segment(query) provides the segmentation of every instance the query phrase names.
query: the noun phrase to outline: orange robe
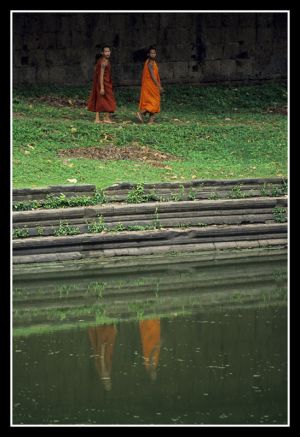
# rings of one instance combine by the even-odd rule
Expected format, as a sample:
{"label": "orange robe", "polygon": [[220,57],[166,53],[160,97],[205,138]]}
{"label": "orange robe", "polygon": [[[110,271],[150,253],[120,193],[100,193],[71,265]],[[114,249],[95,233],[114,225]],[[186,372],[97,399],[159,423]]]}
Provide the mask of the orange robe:
{"label": "orange robe", "polygon": [[[140,99],[139,108],[142,111],[147,111],[151,113],[156,113],[160,112],[160,92],[158,88],[154,82],[151,76],[148,65],[148,63],[151,61],[147,60],[144,65],[142,76],[142,82]],[[160,78],[157,65],[154,60],[153,67],[153,72],[156,79],[160,85]]]}
{"label": "orange robe", "polygon": [[92,90],[89,97],[87,105],[89,111],[96,112],[104,112],[111,113],[115,112],[116,108],[116,103],[114,95],[113,90],[111,75],[111,67],[109,62],[108,62],[104,71],[104,75],[103,79],[105,94],[103,95],[100,94],[100,78],[101,64],[103,63],[103,59],[101,57],[97,62],[94,72]]}
{"label": "orange robe", "polygon": [[151,367],[156,368],[158,364],[159,360],[160,350],[160,319],[154,319],[152,320],[144,320],[140,321],[139,325],[143,351],[144,363],[147,370],[150,370]]}
{"label": "orange robe", "polygon": [[89,337],[94,351],[98,356],[96,356],[96,362],[95,362],[98,373],[101,379],[109,379],[110,377],[112,366],[112,359],[113,351],[117,330],[114,325],[99,325],[101,326],[91,327],[88,330]]}

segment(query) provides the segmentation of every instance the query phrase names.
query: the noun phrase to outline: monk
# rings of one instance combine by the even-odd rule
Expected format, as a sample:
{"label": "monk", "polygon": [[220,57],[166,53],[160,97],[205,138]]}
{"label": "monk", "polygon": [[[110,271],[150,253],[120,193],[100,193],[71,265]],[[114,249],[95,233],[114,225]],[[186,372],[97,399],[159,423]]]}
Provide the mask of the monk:
{"label": "monk", "polygon": [[153,46],[149,48],[147,55],[148,57],[144,65],[142,76],[142,82],[139,109],[137,113],[137,117],[140,122],[144,122],[143,118],[148,112],[149,116],[149,123],[152,124],[156,116],[156,114],[160,112],[160,95],[163,91],[161,84],[157,63],[155,62],[156,56],[156,50]]}
{"label": "monk", "polygon": [[95,363],[98,373],[106,391],[110,391],[112,386],[111,380],[112,358],[114,345],[117,332],[115,325],[111,324],[109,325],[102,325],[94,327],[89,327],[88,332],[92,347],[93,347],[95,354],[97,354]]}
{"label": "monk", "polygon": [[[114,123],[111,118],[110,114],[114,113],[116,109],[116,103],[113,91],[113,88],[111,76],[111,66],[109,60],[111,53],[109,46],[104,46],[101,50],[101,57],[97,60],[94,71],[92,90],[89,97],[87,106],[88,110],[96,113],[95,123]],[[104,113],[103,122],[100,118],[99,113]]]}
{"label": "monk", "polygon": [[156,369],[158,364],[160,351],[160,319],[154,319],[152,320],[143,320],[139,323],[141,339],[143,351],[144,364],[147,371],[151,379],[154,380],[156,379]]}

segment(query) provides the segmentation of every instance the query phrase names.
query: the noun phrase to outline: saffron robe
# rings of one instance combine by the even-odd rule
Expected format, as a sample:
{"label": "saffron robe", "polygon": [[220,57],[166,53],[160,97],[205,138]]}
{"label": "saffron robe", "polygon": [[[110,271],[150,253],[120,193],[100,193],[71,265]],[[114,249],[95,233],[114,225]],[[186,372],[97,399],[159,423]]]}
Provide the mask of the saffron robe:
{"label": "saffron robe", "polygon": [[[142,76],[142,82],[140,99],[139,108],[142,111],[147,111],[151,113],[156,113],[160,112],[160,102],[161,98],[160,96],[160,92],[157,86],[154,82],[151,76],[148,65],[150,61],[148,59],[144,65]],[[158,67],[155,61],[152,65],[154,76],[160,85],[160,78],[159,74]]]}
{"label": "saffron robe", "polygon": [[107,64],[104,71],[103,83],[104,85],[105,94],[103,95],[100,94],[100,79],[101,65],[104,61],[101,57],[97,62],[94,71],[92,90],[89,97],[87,105],[89,111],[96,112],[104,112],[111,113],[115,112],[116,108],[116,103],[114,95],[111,74],[111,67],[109,61]]}

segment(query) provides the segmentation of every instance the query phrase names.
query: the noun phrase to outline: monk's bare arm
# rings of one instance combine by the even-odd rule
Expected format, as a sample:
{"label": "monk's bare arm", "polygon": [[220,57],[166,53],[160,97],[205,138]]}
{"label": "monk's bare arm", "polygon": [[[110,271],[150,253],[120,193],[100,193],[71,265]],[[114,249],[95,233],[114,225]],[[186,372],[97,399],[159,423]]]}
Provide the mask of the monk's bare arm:
{"label": "monk's bare arm", "polygon": [[159,89],[161,91],[163,90],[161,86],[155,77],[154,74],[152,65],[149,62],[148,66],[150,73],[152,79],[156,85]]}
{"label": "monk's bare arm", "polygon": [[102,63],[101,65],[100,76],[100,94],[103,95],[105,94],[104,83],[104,73],[106,65]]}

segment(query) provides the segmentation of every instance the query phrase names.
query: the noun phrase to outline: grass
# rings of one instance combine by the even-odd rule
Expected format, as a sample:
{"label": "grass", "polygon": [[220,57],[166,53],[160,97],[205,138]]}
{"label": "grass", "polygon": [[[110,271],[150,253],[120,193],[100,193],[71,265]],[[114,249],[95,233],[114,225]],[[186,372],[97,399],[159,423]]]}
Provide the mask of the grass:
{"label": "grass", "polygon": [[[18,88],[13,91],[13,188],[46,186],[58,184],[69,185],[68,179],[76,178],[78,184],[94,183],[99,190],[117,182],[150,183],[165,181],[181,181],[195,179],[229,179],[234,178],[287,176],[287,116],[279,110],[287,104],[287,93],[285,84],[265,84],[261,85],[235,87],[213,86],[209,87],[170,85],[165,86],[165,93],[162,98],[161,111],[155,125],[139,124],[135,118],[139,96],[139,88],[120,88],[115,90],[117,108],[114,125],[94,125],[94,114],[86,110],[84,104],[89,92],[89,87],[58,87]],[[133,144],[152,148],[178,157],[181,161],[165,161],[163,169],[142,161],[122,160],[101,161],[95,159],[58,157],[58,150],[77,147],[102,147],[109,144],[121,147]],[[64,100],[63,106],[53,106],[54,98]]]}

